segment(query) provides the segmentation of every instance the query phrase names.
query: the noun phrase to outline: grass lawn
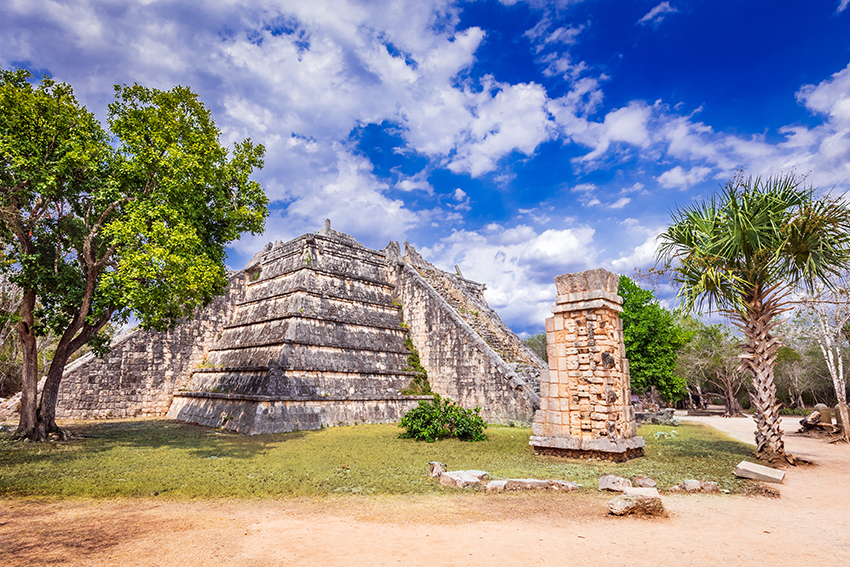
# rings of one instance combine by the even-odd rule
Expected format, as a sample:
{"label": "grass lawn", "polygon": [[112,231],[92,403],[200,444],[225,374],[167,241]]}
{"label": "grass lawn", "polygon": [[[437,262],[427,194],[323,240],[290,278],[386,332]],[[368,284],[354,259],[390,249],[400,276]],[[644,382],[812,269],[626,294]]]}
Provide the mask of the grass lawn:
{"label": "grass lawn", "polygon": [[[651,476],[663,490],[685,479],[713,480],[732,492],[744,492],[748,483],[731,475],[735,465],[743,459],[752,459],[753,448],[702,425],[642,426],[638,432],[647,440],[646,456],[620,464],[535,456],[528,444],[529,428],[489,427],[486,441],[473,443],[445,440],[432,443],[396,438],[400,430],[394,425],[368,425],[248,437],[161,419],[71,423],[68,428],[74,437],[70,441],[39,444],[12,442],[9,433],[0,434],[0,496],[85,497],[246,498],[341,494],[429,494],[449,491],[427,476],[428,461],[447,462],[450,470],[479,469],[489,472],[492,478],[535,478],[572,480],[595,492],[600,475],[615,474],[626,477],[638,474]],[[657,435],[672,430],[678,433],[674,436]]]}

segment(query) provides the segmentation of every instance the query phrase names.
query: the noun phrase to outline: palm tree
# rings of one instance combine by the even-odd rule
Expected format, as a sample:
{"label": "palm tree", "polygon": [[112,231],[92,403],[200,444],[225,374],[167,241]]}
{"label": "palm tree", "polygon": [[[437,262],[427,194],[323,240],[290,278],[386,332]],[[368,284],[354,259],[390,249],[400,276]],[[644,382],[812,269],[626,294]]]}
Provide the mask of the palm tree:
{"label": "palm tree", "polygon": [[767,178],[744,178],[739,174],[710,200],[680,208],[672,213],[672,225],[660,235],[658,258],[673,270],[674,280],[680,287],[678,296],[684,312],[690,312],[706,303],[724,311],[742,331],[746,340],[741,354],[742,368],[752,375],[751,401],[755,409],[757,455],[770,460],[791,459],[785,452],[773,374],[781,339],[770,333],[779,322],[776,316],[788,310],[788,295],[796,285],[811,290],[818,284],[832,287],[831,280],[850,264],[850,210],[844,201],[827,196],[815,200],[813,188],[807,187],[793,174]]}

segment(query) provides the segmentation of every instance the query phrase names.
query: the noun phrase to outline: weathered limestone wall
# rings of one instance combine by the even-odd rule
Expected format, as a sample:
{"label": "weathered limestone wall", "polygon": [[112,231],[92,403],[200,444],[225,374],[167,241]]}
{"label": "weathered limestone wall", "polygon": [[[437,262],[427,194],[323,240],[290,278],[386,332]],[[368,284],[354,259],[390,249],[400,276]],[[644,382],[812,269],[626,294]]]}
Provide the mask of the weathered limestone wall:
{"label": "weathered limestone wall", "polygon": [[165,333],[149,331],[134,331],[113,343],[111,351],[102,360],[88,354],[68,365],[61,383],[57,406],[57,417],[74,419],[150,415],[165,415],[171,403],[173,393],[186,385],[191,369],[201,364],[208,349],[216,341],[221,330],[231,319],[236,302],[242,297],[247,277],[246,272],[236,272],[230,276],[229,291],[188,321]]}
{"label": "weathered limestone wall", "polygon": [[453,400],[467,408],[479,406],[484,419],[492,423],[530,423],[540,400],[531,387],[502,359],[487,344],[429,284],[411,265],[401,259],[399,245],[393,241],[386,250],[391,282],[395,282],[395,293],[402,306],[403,319],[409,328],[412,341],[419,351],[422,364],[426,369],[432,390]]}
{"label": "weathered limestone wall", "polygon": [[398,423],[407,411],[415,407],[420,399],[431,399],[431,396],[383,396],[376,398],[357,396],[281,400],[265,396],[244,396],[228,394],[182,392],[176,394],[167,417],[211,427],[220,427],[237,432],[250,435],[372,423]]}
{"label": "weathered limestone wall", "polygon": [[643,454],[644,440],[637,436],[633,409],[630,404],[630,382],[619,314],[623,300],[617,295],[618,277],[602,268],[574,274],[566,274],[555,278],[558,295],[553,309],[554,317],[546,320],[549,366],[548,380],[541,382],[540,408],[535,417],[530,444],[540,453],[585,457],[599,457],[622,460]]}

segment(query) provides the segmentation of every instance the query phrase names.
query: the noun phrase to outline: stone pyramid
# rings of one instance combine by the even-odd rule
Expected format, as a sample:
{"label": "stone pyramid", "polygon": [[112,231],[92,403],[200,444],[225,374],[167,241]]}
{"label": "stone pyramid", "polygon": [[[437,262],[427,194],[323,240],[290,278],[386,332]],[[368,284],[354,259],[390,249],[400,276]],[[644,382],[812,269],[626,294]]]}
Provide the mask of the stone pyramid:
{"label": "stone pyramid", "polygon": [[113,343],[112,351],[103,361],[86,356],[67,368],[57,409],[60,416],[75,418],[165,414],[176,419],[253,434],[349,424],[396,422],[424,396],[401,395],[417,375],[409,365],[408,336],[420,356],[433,391],[469,407],[481,406],[483,415],[489,422],[530,423],[538,406],[539,378],[547,366],[503,323],[482,297],[485,286],[433,267],[408,245],[403,259],[398,244],[392,241],[384,251],[369,250],[350,236],[332,229],[328,220],[320,231],[288,241],[270,244],[257,253],[245,269],[231,274],[229,293],[169,333],[136,332]]}

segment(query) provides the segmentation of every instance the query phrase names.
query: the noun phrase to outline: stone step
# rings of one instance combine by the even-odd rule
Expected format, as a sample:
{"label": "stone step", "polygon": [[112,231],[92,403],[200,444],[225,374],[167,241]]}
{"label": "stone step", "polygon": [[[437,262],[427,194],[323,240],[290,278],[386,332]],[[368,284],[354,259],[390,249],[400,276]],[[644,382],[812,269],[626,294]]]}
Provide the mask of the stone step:
{"label": "stone step", "polygon": [[360,372],[295,370],[291,371],[261,371],[233,368],[217,372],[215,368],[195,373],[184,391],[275,396],[282,399],[287,397],[360,396],[377,396],[396,395],[402,390],[408,387],[415,374],[407,372],[392,372],[368,371]]}
{"label": "stone step", "polygon": [[337,346],[341,348],[397,352],[403,351],[406,330],[400,326],[396,328],[380,327],[355,323],[354,321],[338,321],[300,315],[284,317],[264,323],[248,324],[224,329],[220,339],[209,352],[270,346],[275,344],[292,343],[327,346]]}

